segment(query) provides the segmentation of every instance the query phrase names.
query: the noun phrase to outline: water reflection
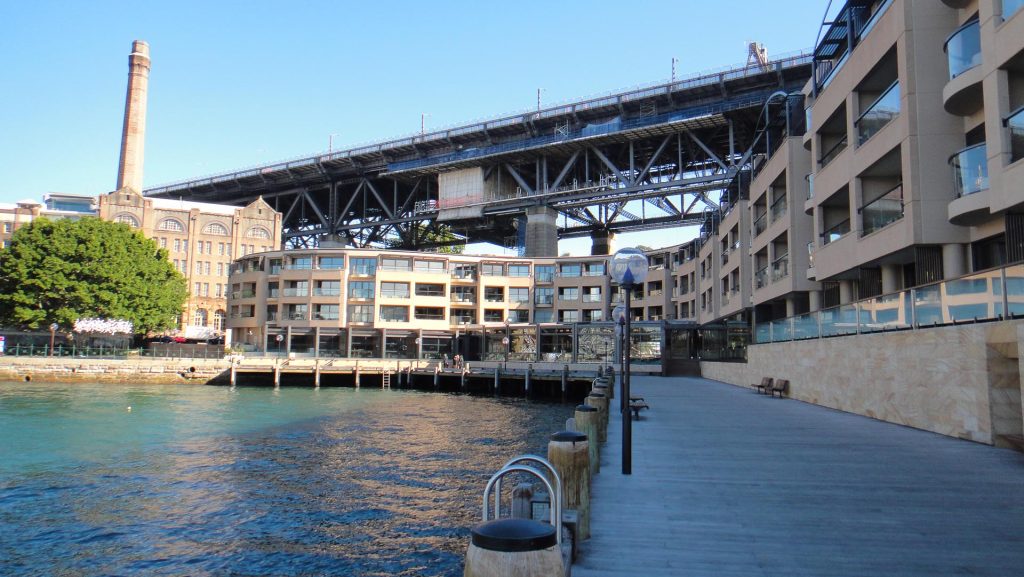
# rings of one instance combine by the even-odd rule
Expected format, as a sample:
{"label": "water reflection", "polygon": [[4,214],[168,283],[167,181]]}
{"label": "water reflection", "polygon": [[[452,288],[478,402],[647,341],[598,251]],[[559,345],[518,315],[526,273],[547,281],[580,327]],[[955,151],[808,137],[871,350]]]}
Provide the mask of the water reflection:
{"label": "water reflection", "polygon": [[276,397],[271,389],[192,387],[76,387],[11,384],[0,387],[0,434],[15,441],[0,450],[0,565],[11,568],[4,574],[291,575],[459,575],[469,526],[478,521],[481,491],[488,477],[512,455],[544,451],[548,434],[560,428],[571,407],[518,401],[399,391],[282,389]]}

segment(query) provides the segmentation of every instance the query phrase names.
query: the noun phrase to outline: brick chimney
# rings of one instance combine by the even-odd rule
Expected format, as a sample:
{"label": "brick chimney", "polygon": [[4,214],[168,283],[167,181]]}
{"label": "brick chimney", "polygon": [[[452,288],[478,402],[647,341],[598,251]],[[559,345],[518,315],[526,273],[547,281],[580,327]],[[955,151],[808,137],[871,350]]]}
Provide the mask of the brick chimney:
{"label": "brick chimney", "polygon": [[150,68],[149,47],[145,41],[137,40],[133,42],[132,52],[129,57],[129,73],[117,183],[117,190],[128,187],[138,193],[142,193],[145,127],[148,81]]}

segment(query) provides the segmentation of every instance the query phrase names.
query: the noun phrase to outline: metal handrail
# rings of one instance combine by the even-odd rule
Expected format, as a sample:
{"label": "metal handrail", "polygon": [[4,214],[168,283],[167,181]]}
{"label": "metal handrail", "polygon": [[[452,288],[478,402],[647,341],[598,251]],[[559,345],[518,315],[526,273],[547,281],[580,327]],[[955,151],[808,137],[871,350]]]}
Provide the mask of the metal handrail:
{"label": "metal handrail", "polygon": [[[558,494],[548,479],[538,469],[525,465],[514,464],[503,467],[491,477],[484,490],[482,512],[482,519],[485,523],[490,517],[489,503],[491,491],[504,475],[514,472],[520,472],[530,474],[540,479],[554,499],[559,499],[559,506],[550,506],[549,520],[556,532],[556,542],[560,547],[562,542],[561,530],[562,520],[562,513],[560,509],[560,497],[553,497]],[[495,515],[496,520],[500,512],[500,508],[496,506]],[[500,494],[496,493],[496,502],[500,503]],[[559,484],[558,493],[562,489]]]}
{"label": "metal handrail", "polygon": [[[559,512],[561,512],[561,488],[562,484],[560,475],[556,469],[550,461],[543,457],[530,454],[524,454],[511,459],[503,465],[502,469],[506,468],[510,466],[527,462],[535,462],[546,468],[551,474],[554,480],[557,491],[556,495],[552,497],[552,503],[557,507]],[[495,485],[495,510],[500,512],[500,492],[501,482],[499,477]]]}

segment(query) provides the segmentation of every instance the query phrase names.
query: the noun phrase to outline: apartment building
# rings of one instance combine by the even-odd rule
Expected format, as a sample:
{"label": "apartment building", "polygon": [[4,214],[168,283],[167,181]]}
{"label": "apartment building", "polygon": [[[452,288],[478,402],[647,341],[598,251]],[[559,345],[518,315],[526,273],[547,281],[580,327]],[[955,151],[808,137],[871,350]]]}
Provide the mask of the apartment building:
{"label": "apartment building", "polygon": [[[469,359],[584,362],[610,362],[615,351],[614,326],[608,319],[620,296],[608,277],[608,256],[541,258],[456,255],[322,246],[318,249],[265,252],[241,258],[232,267],[229,327],[232,341],[250,350],[338,356],[385,358],[439,358],[460,353]],[[640,321],[633,338],[641,359],[660,360],[664,307],[663,280],[655,280],[637,288],[638,304],[633,308],[634,320]],[[660,264],[652,264],[652,270],[661,270]]]}

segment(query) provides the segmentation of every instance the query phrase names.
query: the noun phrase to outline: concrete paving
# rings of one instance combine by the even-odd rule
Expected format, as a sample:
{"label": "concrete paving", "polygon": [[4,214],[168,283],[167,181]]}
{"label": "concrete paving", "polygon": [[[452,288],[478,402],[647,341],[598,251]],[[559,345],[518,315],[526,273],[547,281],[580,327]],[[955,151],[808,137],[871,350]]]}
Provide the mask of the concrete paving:
{"label": "concrete paving", "polygon": [[592,538],[583,544],[572,574],[576,577],[716,575],[720,576],[851,576],[1024,575],[1024,454],[947,437],[787,399],[770,398],[747,389],[699,378],[633,377],[632,393],[644,396],[651,407],[633,426],[633,475],[621,475],[621,419],[614,409],[599,474],[592,480]]}

